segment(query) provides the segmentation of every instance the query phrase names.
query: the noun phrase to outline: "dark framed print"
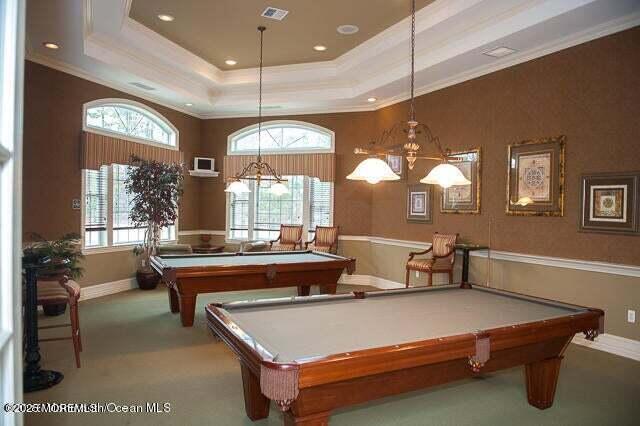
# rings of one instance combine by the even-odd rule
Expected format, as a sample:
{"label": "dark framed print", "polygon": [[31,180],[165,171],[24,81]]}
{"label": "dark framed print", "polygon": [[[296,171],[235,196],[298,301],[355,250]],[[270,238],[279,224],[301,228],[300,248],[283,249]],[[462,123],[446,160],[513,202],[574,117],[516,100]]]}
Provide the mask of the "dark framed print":
{"label": "dark framed print", "polygon": [[449,153],[449,156],[454,158],[449,162],[458,168],[467,179],[471,181],[471,185],[452,186],[442,190],[441,201],[441,212],[444,213],[480,214],[481,190],[481,152],[480,148],[474,148],[469,150]]}
{"label": "dark framed print", "polygon": [[433,199],[433,191],[431,185],[421,184],[408,185],[407,194],[407,222],[432,223]]}
{"label": "dark framed print", "polygon": [[507,202],[506,213],[510,215],[537,216],[563,216],[564,210],[564,169],[566,136],[524,141],[508,146]]}
{"label": "dark framed print", "polygon": [[586,175],[582,175],[581,196],[581,208],[580,231],[635,234],[639,233],[639,207],[638,203],[640,172],[631,173],[603,173]]}
{"label": "dark framed print", "polygon": [[395,173],[402,179],[405,177],[404,157],[401,155],[387,154],[385,160],[386,162],[393,171]]}

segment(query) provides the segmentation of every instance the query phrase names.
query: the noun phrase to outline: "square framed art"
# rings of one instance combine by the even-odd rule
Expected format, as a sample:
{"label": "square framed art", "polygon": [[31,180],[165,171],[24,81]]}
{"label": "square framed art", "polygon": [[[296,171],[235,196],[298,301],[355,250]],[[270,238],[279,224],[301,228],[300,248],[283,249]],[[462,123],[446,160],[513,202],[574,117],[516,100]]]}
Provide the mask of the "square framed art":
{"label": "square framed art", "polygon": [[564,169],[566,136],[559,137],[525,141],[508,146],[507,202],[506,213],[510,215],[535,216],[564,216]]}
{"label": "square framed art", "polygon": [[408,185],[407,192],[407,222],[425,223],[429,224],[432,223],[433,215],[433,191],[431,185],[421,184]]}
{"label": "square framed art", "polygon": [[581,189],[581,209],[580,230],[587,232],[598,232],[636,234],[640,233],[639,224],[639,203],[638,205],[640,172],[628,173],[601,173],[582,176]]}
{"label": "square framed art", "polygon": [[450,156],[459,159],[449,162],[459,169],[467,179],[471,181],[471,185],[452,186],[448,188],[443,189],[441,197],[441,212],[445,213],[476,214],[480,214],[481,188],[481,152],[480,148],[475,148],[469,150],[449,153]]}

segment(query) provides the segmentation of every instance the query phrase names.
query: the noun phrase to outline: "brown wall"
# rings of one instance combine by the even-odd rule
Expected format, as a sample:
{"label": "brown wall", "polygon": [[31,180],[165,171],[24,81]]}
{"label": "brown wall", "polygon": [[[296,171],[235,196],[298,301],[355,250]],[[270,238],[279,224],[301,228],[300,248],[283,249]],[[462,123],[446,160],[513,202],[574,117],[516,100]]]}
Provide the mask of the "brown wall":
{"label": "brown wall", "polygon": [[[312,123],[329,129],[335,132],[336,157],[336,171],[334,217],[335,224],[340,225],[342,234],[368,235],[371,229],[371,186],[365,183],[346,180],[345,176],[352,172],[361,159],[353,155],[354,148],[367,142],[375,135],[374,112],[361,112],[359,113],[341,113],[265,118],[265,122],[272,119],[282,120],[288,118]],[[216,157],[217,167],[222,172],[222,162],[227,146],[227,137],[234,132],[257,122],[256,118],[240,118],[236,119],[217,119],[204,121],[202,133],[202,149],[204,154]],[[202,184],[201,213],[201,229],[218,230],[225,230],[225,207],[224,182],[220,179],[211,179]]]}
{"label": "brown wall", "polygon": [[[72,199],[81,197],[80,145],[83,103],[102,98],[122,98],[134,100],[150,106],[162,114],[178,128],[180,149],[185,152],[185,159],[192,158],[200,144],[201,120],[116,90],[31,62],[26,61],[25,68],[23,207],[23,232],[40,232],[46,239],[55,239],[68,232],[80,232],[81,221],[80,210],[72,210]],[[179,227],[183,229],[198,229],[200,211],[198,205],[200,181],[193,179],[187,175],[185,179],[185,192],[181,210]]]}
{"label": "brown wall", "polygon": [[[522,253],[640,265],[640,237],[608,235],[578,232],[580,177],[583,173],[640,170],[640,164],[640,48],[640,27],[584,44],[473,80],[419,97],[416,102],[417,120],[427,124],[444,145],[454,149],[482,147],[482,214],[477,216],[441,214],[436,207],[433,225],[408,224],[405,220],[405,185],[401,183],[376,185],[373,190],[372,235],[412,240],[429,240],[432,232],[459,232],[463,238],[484,243],[489,242],[489,225],[492,221],[491,245],[494,249]],[[515,217],[505,215],[507,147],[510,143],[560,134],[567,135],[565,217]],[[407,102],[379,110],[378,123],[381,129],[406,118]],[[409,182],[417,182],[435,163],[422,161],[409,177]]]}
{"label": "brown wall", "polygon": [[[479,242],[489,241],[489,222],[492,226],[491,245],[498,250],[640,265],[640,237],[577,233],[580,174],[591,172],[640,170],[640,86],[637,75],[640,64],[640,27],[588,43],[470,81],[422,96],[417,99],[418,120],[428,124],[444,145],[454,149],[481,146],[483,151],[482,215],[442,215],[436,207],[433,225],[407,224],[405,218],[406,182],[371,185],[344,179],[362,158],[352,154],[353,147],[363,144],[396,121],[406,119],[407,103],[401,103],[373,112],[322,114],[289,117],[332,129],[336,134],[337,176],[334,220],[346,234],[428,241],[434,231],[460,233],[464,238]],[[25,87],[23,230],[40,232],[47,238],[55,238],[66,232],[80,232],[80,212],[71,209],[71,199],[80,197],[79,141],[82,124],[82,104],[91,100],[110,97],[133,99],[151,106],[167,117],[180,130],[180,147],[188,164],[196,154],[214,156],[221,171],[228,134],[256,122],[255,118],[200,120],[115,90],[27,61]],[[508,143],[560,134],[567,135],[565,216],[561,218],[510,217],[505,215],[506,160]],[[223,230],[225,226],[225,203],[223,178],[199,179],[187,176],[180,220],[181,230]],[[130,266],[114,275],[88,272],[85,284],[95,284],[130,277],[133,270]],[[417,182],[433,164],[422,161],[407,182]],[[376,266],[361,264],[363,274]],[[100,262],[110,262],[107,255],[100,255]]]}

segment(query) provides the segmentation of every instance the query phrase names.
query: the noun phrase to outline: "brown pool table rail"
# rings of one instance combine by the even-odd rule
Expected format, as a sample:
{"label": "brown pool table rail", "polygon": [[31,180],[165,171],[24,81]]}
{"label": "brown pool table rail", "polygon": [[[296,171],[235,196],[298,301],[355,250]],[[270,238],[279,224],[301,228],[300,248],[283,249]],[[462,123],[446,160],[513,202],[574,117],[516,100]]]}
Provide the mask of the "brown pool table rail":
{"label": "brown pool table rail", "polygon": [[[338,280],[345,269],[351,275],[355,268],[355,259],[343,257],[327,253],[310,251],[297,251],[291,252],[228,253],[212,254],[151,256],[150,264],[161,277],[163,282],[167,285],[171,312],[179,312],[183,326],[192,326],[194,321],[195,303],[197,294],[204,293],[287,287],[297,287],[300,295],[308,295],[312,285],[319,285],[322,292],[335,293]],[[182,266],[172,266],[163,259],[180,259],[233,258],[242,257],[243,263],[209,264]],[[309,254],[330,259],[293,262],[277,262],[284,256],[295,256]],[[253,256],[273,256],[274,263],[250,263]]]}
{"label": "brown pool table rail", "polygon": [[[480,373],[525,364],[529,402],[539,408],[546,408],[552,404],[560,358],[575,334],[582,331],[592,340],[601,328],[604,313],[600,310],[561,304],[575,310],[571,314],[555,318],[394,345],[280,362],[276,350],[268,347],[240,327],[225,308],[232,310],[250,307],[250,302],[207,306],[208,326],[237,354],[243,367],[243,375],[260,384],[257,394],[250,395],[252,403],[246,406],[248,416],[256,421],[264,412],[264,398],[273,399],[293,423],[307,418],[311,421],[319,413],[326,412],[318,424],[327,419],[330,411],[336,408],[470,376]],[[313,303],[336,299],[371,297],[381,296],[390,291],[382,291],[313,299],[302,302],[296,299],[283,299],[262,302],[263,304],[282,305],[290,303]],[[255,406],[255,401],[262,401],[263,412],[251,412],[248,407]],[[403,289],[393,293],[412,293],[417,289]],[[375,383],[383,389],[369,389]],[[540,300],[544,304],[552,301]],[[245,382],[245,391],[249,385]]]}

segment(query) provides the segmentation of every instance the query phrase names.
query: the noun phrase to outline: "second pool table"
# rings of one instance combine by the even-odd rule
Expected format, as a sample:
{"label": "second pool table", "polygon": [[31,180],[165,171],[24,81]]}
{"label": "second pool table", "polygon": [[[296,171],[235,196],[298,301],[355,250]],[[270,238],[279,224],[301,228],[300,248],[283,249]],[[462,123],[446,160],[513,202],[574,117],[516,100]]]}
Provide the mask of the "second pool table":
{"label": "second pool table", "polygon": [[307,251],[273,252],[238,253],[173,255],[151,256],[151,265],[162,278],[168,289],[170,310],[174,313],[180,312],[181,324],[186,327],[192,326],[194,321],[196,298],[198,293],[204,293],[287,287],[298,287],[298,295],[309,295],[311,285],[319,285],[322,293],[335,293],[338,280],[345,269],[349,274],[353,273],[355,266],[355,259],[321,252]]}
{"label": "second pool table", "polygon": [[590,340],[603,330],[604,314],[601,310],[581,307],[478,286],[471,288],[443,286],[427,288],[366,292],[331,296],[327,295],[210,305],[206,308],[209,328],[233,350],[240,360],[247,417],[253,420],[268,417],[270,399],[285,413],[285,424],[313,426],[326,425],[331,411],[337,408],[524,364],[528,403],[542,410],[552,405],[563,353],[576,333],[583,331]]}

